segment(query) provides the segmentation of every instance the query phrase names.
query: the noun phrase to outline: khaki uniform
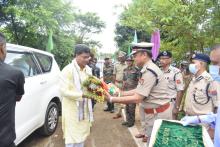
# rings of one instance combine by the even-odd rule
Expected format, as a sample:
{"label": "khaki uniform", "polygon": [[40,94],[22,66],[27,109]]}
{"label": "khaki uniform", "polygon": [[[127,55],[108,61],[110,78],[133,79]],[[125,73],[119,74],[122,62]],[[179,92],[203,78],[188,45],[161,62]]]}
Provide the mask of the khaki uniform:
{"label": "khaki uniform", "polygon": [[213,80],[210,74],[206,71],[204,71],[201,75],[196,78],[194,77],[190,83],[188,88],[187,91],[186,95],[184,111],[185,111],[187,115],[198,115],[207,114],[214,111],[214,107],[218,107],[220,103],[220,98],[218,95],[218,83],[214,81]]}
{"label": "khaki uniform", "polygon": [[[169,95],[167,89],[167,84],[168,84],[164,77],[163,72],[159,69],[160,68],[151,61],[148,61],[144,66],[141,71],[142,75],[139,81],[139,83],[136,89],[136,93],[145,97],[141,103],[141,107],[145,109],[153,108],[157,108],[163,105],[170,103],[170,100]],[[153,125],[155,120],[158,119],[172,119],[172,109],[170,105],[164,112],[151,114],[146,114],[145,112],[145,129],[145,135],[150,137],[152,130]]]}
{"label": "khaki uniform", "polygon": [[[113,73],[115,76],[115,84],[118,88],[122,90],[123,86],[123,75],[124,69],[128,68],[127,67],[126,63],[116,63],[114,67],[114,69]],[[122,112],[123,105],[116,103],[116,108],[118,109],[117,114],[117,115],[121,115],[121,110]]]}
{"label": "khaki uniform", "polygon": [[123,63],[116,63],[114,67],[114,69],[113,73],[116,77],[115,78],[116,81],[115,82],[116,86],[121,89],[123,85],[123,73],[125,68],[127,68],[127,67],[126,63],[121,64]]}
{"label": "khaki uniform", "polygon": [[164,71],[164,74],[165,78],[168,82],[168,88],[169,98],[175,99],[177,95],[178,90],[179,91],[183,91],[184,89],[184,84],[183,77],[181,71],[177,68],[172,66],[171,65],[167,71]]}
{"label": "khaki uniform", "polygon": [[[134,89],[137,87],[139,76],[139,69],[137,67],[133,66],[129,67],[128,67],[124,70],[123,83],[123,90],[126,91]],[[129,125],[133,125],[135,121],[135,113],[136,103],[132,103],[134,104],[126,104],[125,111],[126,109],[126,119]]]}

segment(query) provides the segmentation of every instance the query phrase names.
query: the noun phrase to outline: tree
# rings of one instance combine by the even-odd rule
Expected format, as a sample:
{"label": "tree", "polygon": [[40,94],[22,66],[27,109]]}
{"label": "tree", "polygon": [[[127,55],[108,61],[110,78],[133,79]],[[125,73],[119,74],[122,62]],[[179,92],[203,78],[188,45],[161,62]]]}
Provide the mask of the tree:
{"label": "tree", "polygon": [[[134,38],[135,29],[134,29],[130,27],[124,26],[118,23],[117,22],[115,32],[115,36],[114,40],[115,40],[120,51],[121,50],[125,52],[127,52],[129,47],[130,47],[132,42]],[[145,31],[141,31],[137,30],[137,37],[139,42],[145,41],[149,42],[150,40],[150,34]]]}
{"label": "tree", "polygon": [[157,28],[160,30],[161,34],[162,42],[161,49],[167,49],[171,50],[174,54],[177,60],[182,59],[187,51],[192,53],[195,49],[204,53],[204,48],[209,47],[220,40],[219,36],[220,34],[219,25],[220,27],[219,18],[220,18],[219,1],[215,0],[211,1],[197,0],[135,0],[123,13],[121,18],[121,22],[124,26],[128,26],[132,28],[137,29],[144,30],[150,33]]}
{"label": "tree", "polygon": [[[53,37],[54,47],[53,52],[57,61],[61,68],[61,69],[72,60],[73,56],[72,56],[74,44],[77,43],[87,43],[92,49],[95,46],[101,46],[100,43],[92,39],[90,35],[95,33],[99,33],[104,26],[104,24],[97,15],[92,13],[80,14],[82,13],[76,14],[75,8],[71,4],[62,2],[63,0],[10,0],[4,3],[0,3],[0,31],[4,33],[7,37],[7,41],[11,43],[27,46],[43,50],[46,50],[47,43],[49,31],[53,31]],[[80,33],[78,32],[83,31]]]}
{"label": "tree", "polygon": [[96,13],[92,13],[88,12],[84,14],[84,13],[75,14],[75,21],[73,25],[72,33],[75,34],[75,39],[76,43],[83,43],[92,45],[92,47],[101,47],[101,45],[99,42],[92,39],[92,35],[100,33],[105,26],[105,24],[104,22],[100,20],[100,16],[99,18]]}

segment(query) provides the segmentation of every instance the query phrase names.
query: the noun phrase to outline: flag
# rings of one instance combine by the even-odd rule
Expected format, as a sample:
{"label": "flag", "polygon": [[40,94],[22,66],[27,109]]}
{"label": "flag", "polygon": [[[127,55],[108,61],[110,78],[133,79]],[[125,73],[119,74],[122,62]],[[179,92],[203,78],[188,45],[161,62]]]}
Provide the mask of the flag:
{"label": "flag", "polygon": [[[134,39],[133,37],[133,42],[131,43],[137,43],[138,41],[136,30],[135,29]],[[129,44],[128,48],[128,52],[127,50],[128,54],[129,56],[131,52],[131,48]]]}
{"label": "flag", "polygon": [[130,46],[129,44],[127,54],[130,55],[131,51]]}
{"label": "flag", "polygon": [[153,32],[151,36],[151,43],[153,43],[154,44],[152,48],[152,57],[154,61],[156,60],[159,53],[160,43],[160,34],[159,30],[157,30]]}
{"label": "flag", "polygon": [[134,40],[133,38],[133,43],[137,43],[138,41],[136,30],[135,29]]}
{"label": "flag", "polygon": [[49,53],[50,52],[53,50],[53,38],[52,37],[53,33],[51,29],[49,32],[49,34],[48,41],[46,49]]}

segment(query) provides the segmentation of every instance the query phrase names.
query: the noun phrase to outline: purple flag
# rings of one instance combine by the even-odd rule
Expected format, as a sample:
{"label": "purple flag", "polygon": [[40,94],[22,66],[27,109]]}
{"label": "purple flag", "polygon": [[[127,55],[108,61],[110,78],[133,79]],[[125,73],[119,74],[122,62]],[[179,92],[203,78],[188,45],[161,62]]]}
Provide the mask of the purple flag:
{"label": "purple flag", "polygon": [[155,44],[154,45],[152,48],[152,57],[154,61],[156,60],[159,53],[160,43],[160,34],[159,30],[157,30],[153,32],[151,36],[151,43]]}

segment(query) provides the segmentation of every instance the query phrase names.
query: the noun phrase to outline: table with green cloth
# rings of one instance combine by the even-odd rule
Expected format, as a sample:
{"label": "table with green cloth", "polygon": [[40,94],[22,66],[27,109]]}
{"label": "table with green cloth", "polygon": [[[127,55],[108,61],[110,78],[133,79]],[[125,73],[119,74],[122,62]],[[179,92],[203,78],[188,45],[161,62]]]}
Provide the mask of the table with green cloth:
{"label": "table with green cloth", "polygon": [[[203,134],[205,129],[201,126],[200,125],[192,126],[183,126],[181,123],[173,121],[164,120],[163,119],[161,123],[156,123],[157,126],[155,127],[157,131],[154,130],[154,134],[152,131],[152,135],[154,136],[151,136],[150,147],[204,147],[206,146],[204,142],[204,134]],[[207,139],[209,137],[208,135]]]}

